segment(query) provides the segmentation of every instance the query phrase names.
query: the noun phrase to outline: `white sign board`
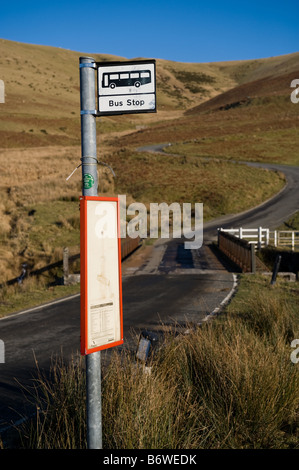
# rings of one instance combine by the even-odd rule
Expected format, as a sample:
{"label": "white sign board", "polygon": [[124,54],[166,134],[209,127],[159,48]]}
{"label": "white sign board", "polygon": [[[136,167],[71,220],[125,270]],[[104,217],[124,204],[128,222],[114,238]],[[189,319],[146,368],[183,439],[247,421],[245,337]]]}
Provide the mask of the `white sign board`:
{"label": "white sign board", "polygon": [[81,248],[81,354],[85,355],[102,349],[106,349],[123,343],[122,310],[121,281],[121,249],[119,229],[119,206],[117,198],[105,198],[81,196],[80,201],[80,226]]}
{"label": "white sign board", "polygon": [[98,71],[98,114],[105,115],[133,113],[156,112],[156,89],[155,60],[149,61],[119,62],[101,63],[97,63]]}

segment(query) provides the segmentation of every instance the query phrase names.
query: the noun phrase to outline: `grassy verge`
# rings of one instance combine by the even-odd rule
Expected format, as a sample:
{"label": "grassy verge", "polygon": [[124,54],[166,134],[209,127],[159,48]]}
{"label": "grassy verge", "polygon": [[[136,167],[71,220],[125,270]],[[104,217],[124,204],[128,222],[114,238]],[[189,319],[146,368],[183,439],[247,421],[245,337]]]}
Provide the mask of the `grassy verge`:
{"label": "grassy verge", "polygon": [[49,284],[45,276],[41,279],[31,278],[25,279],[22,285],[17,284],[10,286],[5,286],[0,289],[0,318],[15,312],[24,310],[71,295],[76,294],[80,292],[80,284],[66,286],[62,285],[53,285]]}
{"label": "grassy verge", "polygon": [[[223,315],[183,336],[167,335],[165,343],[153,360],[150,374],[146,374],[142,366],[138,367],[128,354],[114,355],[109,365],[103,372],[102,402],[103,406],[103,432],[105,448],[160,449],[210,449],[223,448],[236,449],[243,448],[266,449],[299,447],[298,419],[299,403],[298,390],[299,382],[298,365],[291,361],[291,341],[299,336],[299,323],[297,301],[299,289],[297,284],[287,284],[279,280],[274,288],[270,288],[268,279],[258,276],[242,276],[237,294]],[[85,409],[85,380],[82,363],[75,360],[66,366],[59,360],[53,364],[51,381],[41,376],[36,383],[35,404],[40,411],[34,423],[21,432],[21,446],[33,448],[86,448]]]}
{"label": "grassy verge", "polygon": [[298,211],[292,215],[289,219],[278,227],[277,230],[291,230],[291,231],[295,230],[295,231],[299,230],[299,211]]}

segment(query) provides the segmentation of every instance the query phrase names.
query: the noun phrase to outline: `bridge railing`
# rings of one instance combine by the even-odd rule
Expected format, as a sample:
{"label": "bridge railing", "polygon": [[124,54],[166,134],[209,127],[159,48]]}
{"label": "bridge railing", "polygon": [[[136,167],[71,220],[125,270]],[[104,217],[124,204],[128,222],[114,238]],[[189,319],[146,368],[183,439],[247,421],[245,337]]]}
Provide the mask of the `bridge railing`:
{"label": "bridge railing", "polygon": [[268,228],[259,227],[257,228],[248,228],[240,227],[238,228],[232,228],[226,229],[222,228],[218,228],[218,233],[219,231],[231,234],[240,239],[247,240],[250,244],[254,244],[256,249],[271,245],[275,247],[286,247],[292,249],[293,251],[297,248],[299,248],[299,231],[283,230],[271,230]]}
{"label": "bridge railing", "polygon": [[218,246],[219,250],[223,253],[234,263],[240,268],[242,272],[256,272],[256,257],[254,247],[255,246],[247,241],[235,236],[236,235],[223,231],[218,230]]}

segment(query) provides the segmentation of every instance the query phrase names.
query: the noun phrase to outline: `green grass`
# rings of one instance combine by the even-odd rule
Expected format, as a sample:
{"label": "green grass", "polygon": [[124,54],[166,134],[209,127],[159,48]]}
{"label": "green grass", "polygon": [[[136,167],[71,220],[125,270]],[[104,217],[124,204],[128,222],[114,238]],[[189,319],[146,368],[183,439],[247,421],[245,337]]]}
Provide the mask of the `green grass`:
{"label": "green grass", "polygon": [[208,161],[195,157],[177,157],[131,152],[125,150],[109,156],[109,163],[113,168],[116,174],[115,185],[115,192],[132,196],[134,200],[148,205],[151,202],[165,202],[169,204],[173,202],[203,203],[204,221],[221,215],[240,212],[256,205],[272,196],[282,188],[285,183],[283,175],[239,165],[216,158]]}
{"label": "green grass", "polygon": [[[177,336],[171,331],[165,335],[165,342],[152,360],[150,373],[146,373],[142,365],[138,366],[129,353],[114,354],[109,365],[102,370],[103,444],[106,449],[299,449],[299,436],[298,427],[299,405],[298,389],[299,383],[298,364],[292,363],[290,342],[299,336],[299,321],[297,301],[299,291],[297,284],[288,284],[279,280],[274,287],[270,287],[268,277],[242,275],[237,293],[223,314],[198,328],[190,328],[189,333]],[[63,364],[63,360],[54,361],[50,380],[39,374],[33,399],[39,411],[37,418],[20,431],[21,447],[34,448],[86,448],[85,381],[84,366],[81,360],[74,359],[70,364]]]}
{"label": "green grass", "polygon": [[35,278],[29,278],[24,281],[22,285],[17,284],[10,286],[5,286],[0,289],[0,317],[6,316],[12,313],[28,309],[34,307],[75,294],[80,293],[80,284],[66,286],[52,283],[55,277],[53,273],[49,274],[44,274],[37,279]]}
{"label": "green grass", "polygon": [[35,211],[29,231],[29,245],[33,245],[37,248],[41,248],[46,243],[53,248],[68,246],[79,245],[80,239],[79,199],[76,201],[50,201],[47,203],[43,203],[30,206],[29,212],[33,210]]}
{"label": "green grass", "polygon": [[233,301],[227,308],[227,313],[230,318],[241,322],[248,328],[274,346],[281,340],[288,344],[299,335],[299,313],[297,299],[299,288],[297,283],[284,281],[283,279],[277,279],[275,286],[270,286],[270,277],[260,275],[250,276],[242,275],[240,285],[238,290],[238,294]]}
{"label": "green grass", "polygon": [[266,163],[275,163],[291,165],[299,165],[299,159],[297,150],[298,144],[298,133],[295,127],[290,129],[280,129],[264,131],[249,132],[245,133],[236,131],[236,133],[218,136],[209,136],[192,140],[194,141],[179,142],[165,148],[166,153],[171,153],[188,156],[215,157],[231,160],[240,161],[254,161]]}
{"label": "green grass", "polygon": [[202,85],[205,84],[212,84],[216,82],[215,78],[211,76],[204,73],[198,72],[185,71],[172,69],[172,72],[179,81],[183,83],[184,87],[193,93],[200,93],[204,96],[207,92]]}

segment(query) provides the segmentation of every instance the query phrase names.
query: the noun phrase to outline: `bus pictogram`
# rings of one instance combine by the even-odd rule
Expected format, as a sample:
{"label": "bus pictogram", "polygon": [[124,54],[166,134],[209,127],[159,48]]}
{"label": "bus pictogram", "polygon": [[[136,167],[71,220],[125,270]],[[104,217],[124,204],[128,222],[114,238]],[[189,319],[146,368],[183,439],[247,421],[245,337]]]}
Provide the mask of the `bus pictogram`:
{"label": "bus pictogram", "polygon": [[108,73],[103,73],[102,82],[102,88],[106,88],[110,87],[112,89],[119,87],[135,86],[137,89],[141,86],[146,84],[151,83],[151,70],[140,70],[138,71],[124,72],[114,73],[116,72]]}

